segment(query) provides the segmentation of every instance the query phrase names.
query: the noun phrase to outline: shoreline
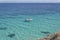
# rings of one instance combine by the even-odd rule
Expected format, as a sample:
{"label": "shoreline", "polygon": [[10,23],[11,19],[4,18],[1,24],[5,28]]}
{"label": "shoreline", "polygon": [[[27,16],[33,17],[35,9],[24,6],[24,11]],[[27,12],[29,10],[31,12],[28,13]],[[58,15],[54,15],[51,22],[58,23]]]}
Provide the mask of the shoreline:
{"label": "shoreline", "polygon": [[60,31],[56,32],[52,34],[49,34],[49,35],[43,38],[39,38],[36,40],[60,40]]}

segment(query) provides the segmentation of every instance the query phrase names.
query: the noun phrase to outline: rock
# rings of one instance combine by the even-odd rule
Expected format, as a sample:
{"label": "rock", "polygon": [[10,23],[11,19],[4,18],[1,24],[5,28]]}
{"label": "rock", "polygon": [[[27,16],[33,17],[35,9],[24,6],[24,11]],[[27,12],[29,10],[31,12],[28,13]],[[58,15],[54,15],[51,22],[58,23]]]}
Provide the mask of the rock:
{"label": "rock", "polygon": [[41,38],[37,40],[60,40],[60,32],[56,32],[58,33],[51,34],[46,37],[41,39]]}

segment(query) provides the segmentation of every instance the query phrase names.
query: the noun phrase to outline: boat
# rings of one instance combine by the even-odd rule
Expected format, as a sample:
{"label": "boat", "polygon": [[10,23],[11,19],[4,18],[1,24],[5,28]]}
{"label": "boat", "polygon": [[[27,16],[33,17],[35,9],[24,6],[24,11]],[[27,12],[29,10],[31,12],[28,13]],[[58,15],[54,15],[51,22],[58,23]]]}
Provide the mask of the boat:
{"label": "boat", "polygon": [[25,22],[31,22],[32,20],[32,18],[29,18],[25,19]]}

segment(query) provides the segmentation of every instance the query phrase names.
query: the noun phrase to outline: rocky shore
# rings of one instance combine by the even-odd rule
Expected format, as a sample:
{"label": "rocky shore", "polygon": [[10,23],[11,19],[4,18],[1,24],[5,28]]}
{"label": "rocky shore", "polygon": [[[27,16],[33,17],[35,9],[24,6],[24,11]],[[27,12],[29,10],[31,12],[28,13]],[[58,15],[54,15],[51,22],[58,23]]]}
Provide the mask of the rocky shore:
{"label": "rocky shore", "polygon": [[57,33],[51,34],[49,35],[44,38],[37,39],[40,40],[60,40],[60,32],[55,32]]}

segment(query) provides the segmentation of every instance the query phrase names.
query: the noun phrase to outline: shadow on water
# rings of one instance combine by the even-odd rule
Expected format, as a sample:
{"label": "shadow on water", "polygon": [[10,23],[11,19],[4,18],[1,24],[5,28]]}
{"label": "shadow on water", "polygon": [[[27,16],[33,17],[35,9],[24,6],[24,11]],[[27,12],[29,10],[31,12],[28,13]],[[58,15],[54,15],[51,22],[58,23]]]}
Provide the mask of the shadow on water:
{"label": "shadow on water", "polygon": [[20,19],[24,17],[0,17],[2,19],[6,19],[11,18],[12,19],[16,18],[20,18]]}
{"label": "shadow on water", "polygon": [[0,27],[0,30],[7,30],[7,27]]}
{"label": "shadow on water", "polygon": [[16,34],[9,34],[8,37],[13,38],[15,35]]}
{"label": "shadow on water", "polygon": [[46,31],[41,31],[41,33],[46,34],[50,34],[50,32]]}
{"label": "shadow on water", "polygon": [[2,15],[4,16],[0,16],[1,19],[12,18],[24,18],[20,16],[8,15]]}

